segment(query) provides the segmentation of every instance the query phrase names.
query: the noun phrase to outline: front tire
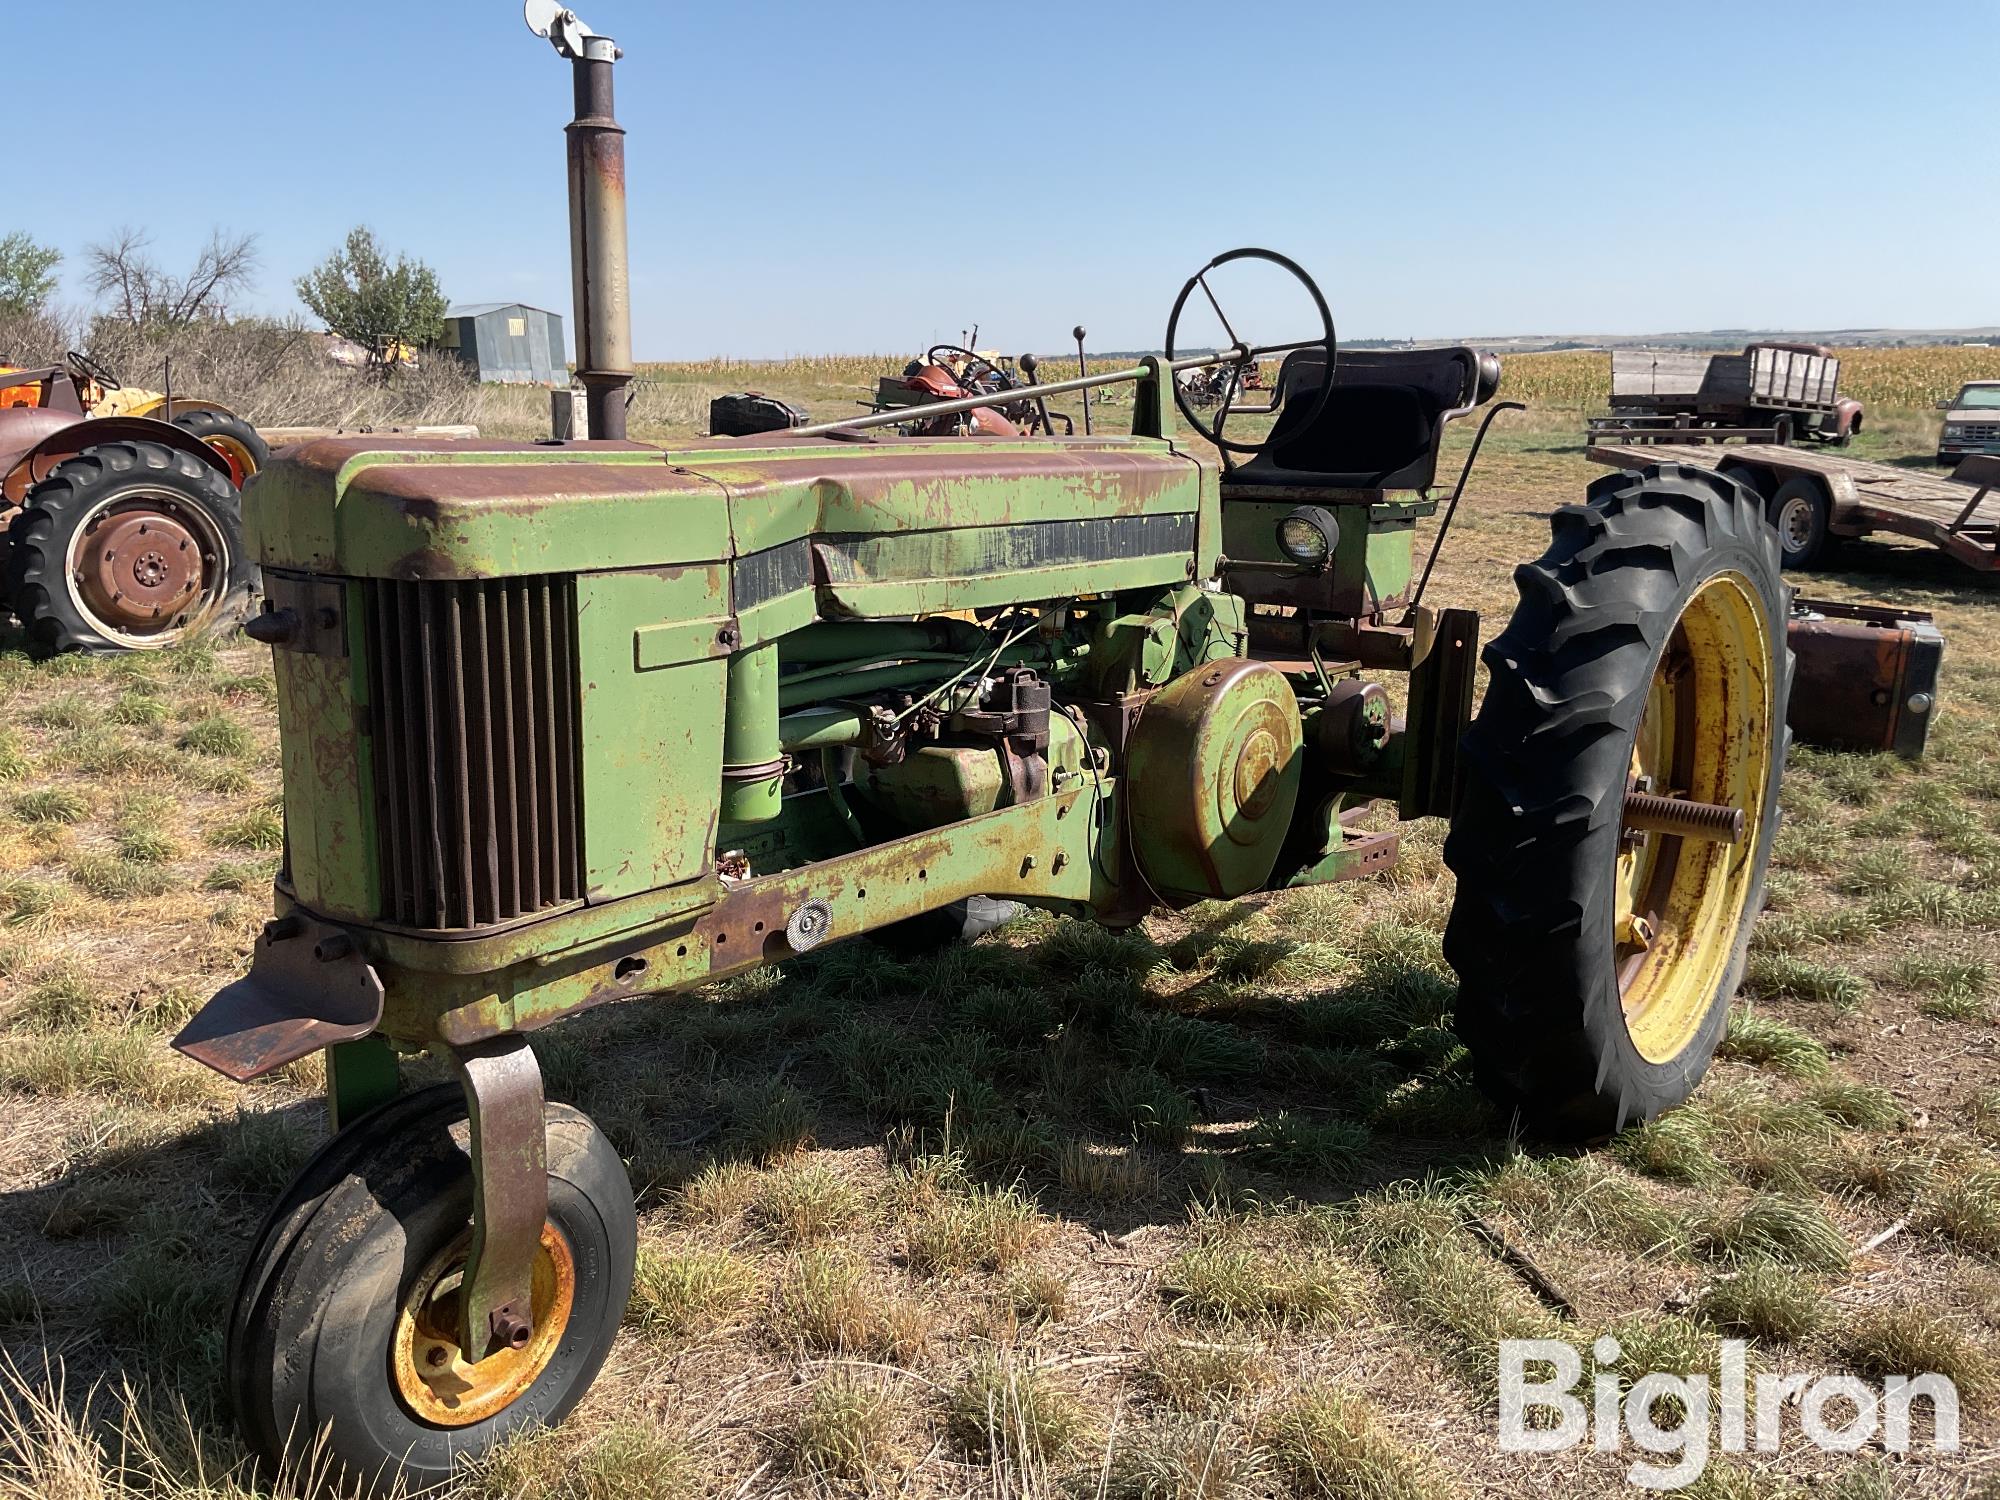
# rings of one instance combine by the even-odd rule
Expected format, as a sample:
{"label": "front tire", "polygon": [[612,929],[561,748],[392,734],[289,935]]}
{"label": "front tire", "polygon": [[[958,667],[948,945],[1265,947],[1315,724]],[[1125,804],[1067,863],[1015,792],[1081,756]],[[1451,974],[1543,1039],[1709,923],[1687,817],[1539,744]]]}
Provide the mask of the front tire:
{"label": "front tire", "polygon": [[242,618],[256,576],[244,549],[239,495],[223,473],[193,454],[143,440],[103,442],[65,460],[29,491],[9,527],[5,582],[8,600],[34,644],[43,651],[160,649]]}
{"label": "front tire", "polygon": [[[1515,573],[1522,599],[1508,627],[1485,651],[1491,685],[1464,745],[1465,786],[1444,854],[1459,883],[1444,950],[1461,979],[1457,1024],[1485,1090],[1538,1134],[1563,1139],[1596,1139],[1685,1101],[1710,1066],[1741,971],[1777,821],[1791,667],[1776,539],[1751,491],[1706,470],[1667,465],[1605,477],[1590,487],[1588,503],[1556,512],[1549,552]],[[1640,776],[1657,792],[1742,808],[1746,835],[1737,845],[1653,834],[1636,847],[1623,827],[1623,801]]]}
{"label": "front tire", "polygon": [[480,1457],[522,1427],[559,1422],[589,1388],[613,1344],[633,1281],[637,1231],[631,1189],[616,1151],[585,1116],[563,1105],[546,1106],[550,1207],[535,1279],[536,1338],[520,1353],[504,1350],[465,1366],[451,1340],[448,1302],[455,1267],[462,1266],[473,1197],[463,1093],[449,1084],[396,1100],[339,1134],[296,1178],[268,1219],[241,1279],[225,1352],[227,1385],[244,1440],[273,1471],[318,1462],[335,1482],[379,1494],[446,1483],[463,1459]]}

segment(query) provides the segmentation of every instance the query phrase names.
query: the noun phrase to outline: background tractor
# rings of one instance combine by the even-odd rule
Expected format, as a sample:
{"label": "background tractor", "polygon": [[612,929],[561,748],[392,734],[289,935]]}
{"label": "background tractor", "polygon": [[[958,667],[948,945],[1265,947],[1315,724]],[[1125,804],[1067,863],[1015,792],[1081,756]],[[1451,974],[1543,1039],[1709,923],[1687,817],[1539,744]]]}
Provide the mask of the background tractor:
{"label": "background tractor", "polygon": [[[248,1443],[369,1487],[436,1483],[522,1426],[560,1421],[593,1381],[618,1330],[634,1271],[637,1220],[620,1156],[587,1116],[547,1099],[529,1034],[585,1008],[693,987],[987,897],[1127,927],[1153,911],[1374,874],[1395,859],[1395,834],[1361,826],[1369,808],[1453,819],[1445,854],[1458,878],[1446,952],[1463,980],[1455,1020],[1485,1087],[1532,1132],[1600,1137],[1687,1099],[1720,1041],[1777,824],[1790,670],[1777,543],[1756,495],[1722,475],[1672,466],[1610,474],[1555,514],[1547,551],[1518,568],[1519,605],[1485,653],[1490,685],[1475,717],[1478,614],[1427,602],[1416,525],[1435,515],[1434,562],[1485,435],[1447,491],[1436,475],[1450,425],[1496,404],[1499,362],[1470,348],[1342,353],[1325,299],[1297,264],[1262,249],[1220,255],[1181,289],[1160,357],[1008,393],[1034,400],[1121,384],[1133,393],[1129,435],[904,437],[904,410],[664,451],[624,440],[623,142],[610,105],[615,45],[554,4],[529,0],[530,22],[575,64],[577,117],[567,133],[589,443],[463,445],[355,435],[299,445],[264,473],[252,526],[267,595],[250,633],[274,647],[288,834],[274,905],[248,971],[190,1020],[175,1045],[232,1078],[248,1080],[325,1049],[333,1136],[272,1207],[241,1278],[225,1341],[228,1391]],[[1309,313],[1293,338],[1178,358],[1191,295],[1222,311],[1210,279],[1252,270],[1291,278]],[[1177,374],[1283,360],[1263,405],[1196,408]],[[398,1059],[428,1051],[451,1069],[451,1083],[403,1091]],[[930,404],[931,419],[989,407],[979,392]]]}
{"label": "background tractor", "polygon": [[76,409],[91,417],[146,417],[169,422],[204,441],[222,458],[238,490],[269,460],[269,447],[250,422],[217,402],[121,384],[102,364],[72,349],[62,366],[23,370],[0,361],[0,409],[15,406]]}
{"label": "background tractor", "polygon": [[243,544],[239,487],[268,459],[268,449],[246,422],[221,408],[124,388],[86,357],[72,353],[62,367],[0,368],[0,593],[40,650],[161,648],[241,617],[255,577]]}

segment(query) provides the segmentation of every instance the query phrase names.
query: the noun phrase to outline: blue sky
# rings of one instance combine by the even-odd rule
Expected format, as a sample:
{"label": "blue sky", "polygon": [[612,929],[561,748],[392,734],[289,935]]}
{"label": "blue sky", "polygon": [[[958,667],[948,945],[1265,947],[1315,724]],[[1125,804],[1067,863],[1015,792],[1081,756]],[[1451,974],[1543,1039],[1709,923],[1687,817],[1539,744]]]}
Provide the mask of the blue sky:
{"label": "blue sky", "polygon": [[[627,126],[636,347],[641,359],[899,349],[981,323],[983,344],[1056,350],[1079,320],[1103,349],[1157,344],[1178,283],[1214,251],[1249,242],[1286,250],[1315,272],[1347,337],[1743,327],[1954,326],[2000,323],[2000,288],[1987,253],[2000,237],[2000,0],[1934,6],[1185,3],[842,4],[581,0],[580,14],[622,44],[618,111]],[[150,230],[164,261],[184,262],[214,225],[261,234],[263,269],[245,310],[296,312],[290,282],[358,222],[435,264],[455,301],[520,299],[570,314],[561,127],[569,112],[567,66],[523,28],[518,0],[209,0],[200,6],[52,0],[9,7],[9,69],[9,118],[58,122],[59,147],[11,154],[0,232],[20,227],[66,250],[74,299],[77,251],[124,223]],[[96,119],[122,140],[87,145]]]}

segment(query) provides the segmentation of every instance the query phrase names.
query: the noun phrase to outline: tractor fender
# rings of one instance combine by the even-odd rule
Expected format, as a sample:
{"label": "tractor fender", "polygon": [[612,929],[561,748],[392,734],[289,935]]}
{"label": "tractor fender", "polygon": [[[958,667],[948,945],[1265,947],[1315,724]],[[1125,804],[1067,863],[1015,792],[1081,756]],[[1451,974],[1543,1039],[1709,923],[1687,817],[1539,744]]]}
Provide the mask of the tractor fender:
{"label": "tractor fender", "polygon": [[152,418],[128,416],[78,419],[74,414],[25,409],[0,422],[0,492],[11,505],[19,505],[30,487],[40,482],[60,462],[99,444],[121,440],[146,441],[193,455],[227,476],[227,462],[199,438],[172,424]]}
{"label": "tractor fender", "polygon": [[[233,410],[217,402],[196,398],[177,397],[172,398],[172,413],[176,415],[198,410],[215,412],[225,416],[237,416]],[[126,412],[126,416],[149,417],[167,421],[165,414],[167,399],[163,394]]]}

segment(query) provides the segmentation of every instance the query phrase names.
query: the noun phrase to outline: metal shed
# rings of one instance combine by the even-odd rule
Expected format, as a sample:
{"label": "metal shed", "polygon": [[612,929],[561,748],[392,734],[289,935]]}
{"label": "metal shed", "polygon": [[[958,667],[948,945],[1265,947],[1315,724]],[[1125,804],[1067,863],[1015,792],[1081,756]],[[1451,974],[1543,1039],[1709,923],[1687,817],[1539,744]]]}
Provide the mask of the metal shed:
{"label": "metal shed", "polygon": [[509,383],[566,384],[568,380],[561,315],[523,304],[494,302],[451,306],[445,316],[444,346],[483,381]]}

